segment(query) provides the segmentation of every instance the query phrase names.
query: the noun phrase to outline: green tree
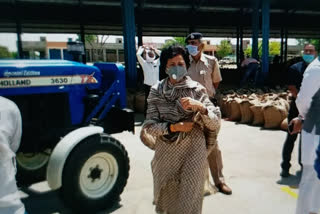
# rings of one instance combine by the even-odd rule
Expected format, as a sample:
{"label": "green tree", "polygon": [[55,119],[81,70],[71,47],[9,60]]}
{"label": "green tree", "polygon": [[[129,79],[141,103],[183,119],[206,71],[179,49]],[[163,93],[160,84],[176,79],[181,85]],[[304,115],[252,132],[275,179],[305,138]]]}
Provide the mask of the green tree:
{"label": "green tree", "polygon": [[12,58],[12,56],[7,47],[3,46],[0,46],[0,58]]}
{"label": "green tree", "polygon": [[177,44],[183,46],[185,46],[185,39],[187,38],[183,37],[175,37],[171,40],[167,40],[163,46],[162,45],[162,49],[166,48],[172,45]]}
{"label": "green tree", "polygon": [[[269,53],[271,56],[280,55],[280,42],[272,41],[270,42],[269,43]],[[262,41],[259,41],[258,46],[258,53],[260,59],[262,55]],[[247,55],[251,56],[252,52],[252,48],[250,45],[244,52],[247,57]]]}
{"label": "green tree", "polygon": [[[97,35],[90,34],[86,34],[85,37],[85,42],[92,43],[96,42]],[[79,34],[77,34],[78,38],[77,41],[81,41],[81,35]]]}
{"label": "green tree", "polygon": [[231,54],[232,54],[232,46],[229,40],[222,40],[220,43],[219,47],[218,45],[217,56],[220,58],[222,58]]}
{"label": "green tree", "polygon": [[18,53],[15,51],[13,52],[11,52],[12,59],[13,58],[17,58],[18,57]]}
{"label": "green tree", "polygon": [[174,37],[174,39],[179,45],[184,46],[186,45],[185,42],[186,37]]}
{"label": "green tree", "polygon": [[[280,55],[280,49],[281,47],[280,42],[272,41],[270,42],[269,43],[269,53],[271,56]],[[260,51],[262,52],[262,50]],[[262,53],[260,54],[262,55]]]}
{"label": "green tree", "polygon": [[244,52],[245,56],[251,56],[252,52],[252,49],[250,45],[248,48],[247,46],[247,48]]}

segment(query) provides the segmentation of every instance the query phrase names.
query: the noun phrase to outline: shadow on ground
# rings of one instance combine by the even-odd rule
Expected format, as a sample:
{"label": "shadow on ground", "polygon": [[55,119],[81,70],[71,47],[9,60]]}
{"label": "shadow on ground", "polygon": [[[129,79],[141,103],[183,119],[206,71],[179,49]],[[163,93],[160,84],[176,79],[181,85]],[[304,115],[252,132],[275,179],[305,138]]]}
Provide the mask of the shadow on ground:
{"label": "shadow on ground", "polygon": [[[59,191],[51,191],[41,192],[35,191],[29,188],[25,187],[21,189],[24,193],[28,195],[27,197],[22,199],[28,213],[33,214],[51,214],[55,213],[64,214],[84,214],[82,213],[77,213],[73,211],[69,208],[67,208],[59,196]],[[113,212],[121,207],[122,206],[118,203],[111,207],[110,209],[98,212],[97,214],[108,214]]]}
{"label": "shadow on ground", "polygon": [[227,118],[222,118],[226,121],[235,122],[235,125],[246,125],[250,127],[260,127],[258,128],[262,131],[285,131],[279,128],[264,128],[263,126],[259,125],[253,125],[249,123],[242,123],[238,121],[234,121],[230,120]]}

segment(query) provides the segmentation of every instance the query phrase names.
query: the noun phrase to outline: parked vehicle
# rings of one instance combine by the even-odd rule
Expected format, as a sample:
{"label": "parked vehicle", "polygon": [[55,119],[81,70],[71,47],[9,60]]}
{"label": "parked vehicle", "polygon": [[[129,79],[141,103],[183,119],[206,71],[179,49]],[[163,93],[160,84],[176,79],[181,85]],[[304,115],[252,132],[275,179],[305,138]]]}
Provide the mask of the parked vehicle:
{"label": "parked vehicle", "polygon": [[220,65],[231,64],[235,64],[236,62],[236,56],[232,55],[228,55],[230,56],[223,57],[220,61],[219,59],[219,63]]}
{"label": "parked vehicle", "polygon": [[126,108],[125,72],[123,66],[118,64],[98,63],[90,66],[75,62],[59,60],[2,60],[0,64],[0,95],[8,98],[15,102],[21,111],[23,126],[23,134],[21,144],[17,154],[17,180],[20,185],[28,185],[47,179],[50,189],[55,190],[59,189],[62,197],[66,204],[76,210],[87,213],[91,213],[111,206],[117,201],[125,186],[129,175],[129,160],[127,152],[122,144],[108,134],[126,131],[134,132],[134,116],[132,111]]}

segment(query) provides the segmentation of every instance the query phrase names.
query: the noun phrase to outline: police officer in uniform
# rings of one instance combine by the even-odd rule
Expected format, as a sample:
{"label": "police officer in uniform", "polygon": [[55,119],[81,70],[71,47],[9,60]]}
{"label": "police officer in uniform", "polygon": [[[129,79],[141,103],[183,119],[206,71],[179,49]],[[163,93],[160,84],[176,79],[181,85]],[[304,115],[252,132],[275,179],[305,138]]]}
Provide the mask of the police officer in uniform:
{"label": "police officer in uniform", "polygon": [[[206,89],[210,99],[214,104],[215,102],[214,97],[217,89],[222,79],[217,59],[213,56],[207,55],[203,53],[204,45],[201,40],[203,34],[195,32],[188,35],[185,41],[187,45],[186,47],[190,55],[190,66],[188,70],[188,74],[193,80],[198,82],[203,85]],[[228,187],[224,180],[224,177],[222,171],[223,166],[221,152],[217,144],[208,157],[209,166],[215,185],[218,189],[221,192],[228,195],[232,194],[232,191],[230,187]]]}

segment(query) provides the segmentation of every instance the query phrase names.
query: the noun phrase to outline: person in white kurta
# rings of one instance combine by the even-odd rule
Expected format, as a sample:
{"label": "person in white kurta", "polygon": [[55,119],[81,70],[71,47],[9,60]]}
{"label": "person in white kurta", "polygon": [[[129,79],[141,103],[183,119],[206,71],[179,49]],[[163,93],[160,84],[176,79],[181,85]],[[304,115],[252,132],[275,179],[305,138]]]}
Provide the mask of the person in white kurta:
{"label": "person in white kurta", "polygon": [[157,83],[158,83],[159,79],[159,72],[160,60],[158,57],[156,60],[156,55],[160,56],[161,52],[157,49],[151,47],[141,46],[140,46],[138,50],[136,55],[139,62],[141,66],[143,71],[144,80],[145,100],[144,113],[146,116],[147,104],[148,106],[147,99],[148,98],[150,91],[151,87]]}
{"label": "person in white kurta", "polygon": [[15,154],[19,147],[21,138],[22,130],[22,124],[20,112],[17,106],[11,101],[5,98],[0,96],[0,214],[25,214],[25,208],[22,202],[21,202],[15,178],[16,170]]}
{"label": "person in white kurta", "polygon": [[300,117],[305,119],[302,131],[302,153],[301,155],[303,167],[303,171],[301,181],[299,187],[299,196],[297,204],[296,214],[318,214],[320,211],[320,181],[313,166],[316,158],[316,150],[319,144],[319,131],[317,119],[320,112],[317,112],[320,106],[319,105],[318,98],[320,90],[320,62],[318,57],[309,66],[305,72],[301,87],[297,97],[296,102]]}

